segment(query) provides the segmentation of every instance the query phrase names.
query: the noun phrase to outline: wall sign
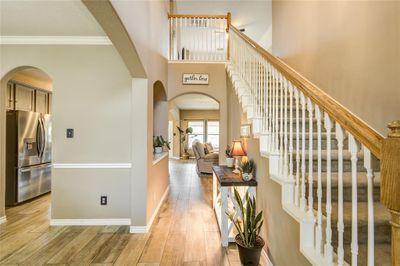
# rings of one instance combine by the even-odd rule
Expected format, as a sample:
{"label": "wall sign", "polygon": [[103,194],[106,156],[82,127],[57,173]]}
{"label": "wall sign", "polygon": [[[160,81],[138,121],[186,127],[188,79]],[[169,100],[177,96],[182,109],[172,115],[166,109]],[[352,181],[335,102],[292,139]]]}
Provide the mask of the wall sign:
{"label": "wall sign", "polygon": [[208,74],[198,73],[185,73],[184,72],[182,81],[183,85],[208,85],[209,83],[209,76]]}

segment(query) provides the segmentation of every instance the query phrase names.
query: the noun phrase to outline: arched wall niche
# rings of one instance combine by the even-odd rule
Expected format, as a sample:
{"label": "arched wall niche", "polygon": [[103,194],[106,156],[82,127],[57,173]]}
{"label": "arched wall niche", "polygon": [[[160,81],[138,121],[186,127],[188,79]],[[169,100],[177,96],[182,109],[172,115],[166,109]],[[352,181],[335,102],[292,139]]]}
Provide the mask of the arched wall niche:
{"label": "arched wall niche", "polygon": [[168,117],[168,107],[167,94],[164,86],[162,82],[158,80],[153,85],[153,136],[162,136],[166,141],[168,134],[167,129]]}

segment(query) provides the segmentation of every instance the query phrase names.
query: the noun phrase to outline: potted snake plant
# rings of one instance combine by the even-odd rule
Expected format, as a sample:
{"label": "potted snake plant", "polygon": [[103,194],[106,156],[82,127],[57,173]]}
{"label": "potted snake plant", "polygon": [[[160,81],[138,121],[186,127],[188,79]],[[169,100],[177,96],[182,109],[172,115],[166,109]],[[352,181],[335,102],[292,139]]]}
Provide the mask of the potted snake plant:
{"label": "potted snake plant", "polygon": [[[260,257],[262,249],[266,242],[259,236],[259,234],[263,224],[263,212],[261,211],[256,215],[256,202],[255,197],[251,198],[247,191],[245,195],[246,203],[244,204],[241,196],[235,188],[234,193],[235,200],[239,209],[231,213],[227,212],[228,217],[234,225],[238,233],[235,238],[235,241],[239,251],[240,260],[242,265],[259,265]],[[236,211],[238,214],[236,219],[235,217]]]}

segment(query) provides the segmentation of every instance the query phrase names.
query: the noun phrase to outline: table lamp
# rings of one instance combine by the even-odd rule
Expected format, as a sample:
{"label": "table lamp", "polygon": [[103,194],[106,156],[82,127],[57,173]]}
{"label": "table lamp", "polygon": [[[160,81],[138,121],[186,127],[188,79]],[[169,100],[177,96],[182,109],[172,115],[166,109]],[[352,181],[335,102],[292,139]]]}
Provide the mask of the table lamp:
{"label": "table lamp", "polygon": [[232,172],[237,173],[239,173],[239,157],[244,156],[246,156],[246,153],[243,148],[242,143],[240,140],[233,140],[232,143],[231,155],[235,157],[235,170]]}

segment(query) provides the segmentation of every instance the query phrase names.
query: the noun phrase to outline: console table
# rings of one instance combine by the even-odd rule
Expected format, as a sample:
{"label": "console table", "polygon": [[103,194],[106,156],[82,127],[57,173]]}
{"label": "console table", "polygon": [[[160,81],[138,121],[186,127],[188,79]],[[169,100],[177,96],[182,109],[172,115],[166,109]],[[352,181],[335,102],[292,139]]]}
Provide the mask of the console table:
{"label": "console table", "polygon": [[237,233],[232,222],[228,218],[226,214],[228,210],[233,210],[234,206],[237,210],[238,208],[234,198],[234,188],[236,188],[242,197],[242,201],[245,203],[246,201],[244,197],[247,190],[250,197],[256,196],[257,181],[253,179],[249,181],[245,181],[238,175],[240,174],[233,173],[234,168],[221,165],[215,165],[212,167],[213,171],[213,206],[218,223],[221,235],[222,246],[227,247],[229,242],[235,242],[234,238]]}

